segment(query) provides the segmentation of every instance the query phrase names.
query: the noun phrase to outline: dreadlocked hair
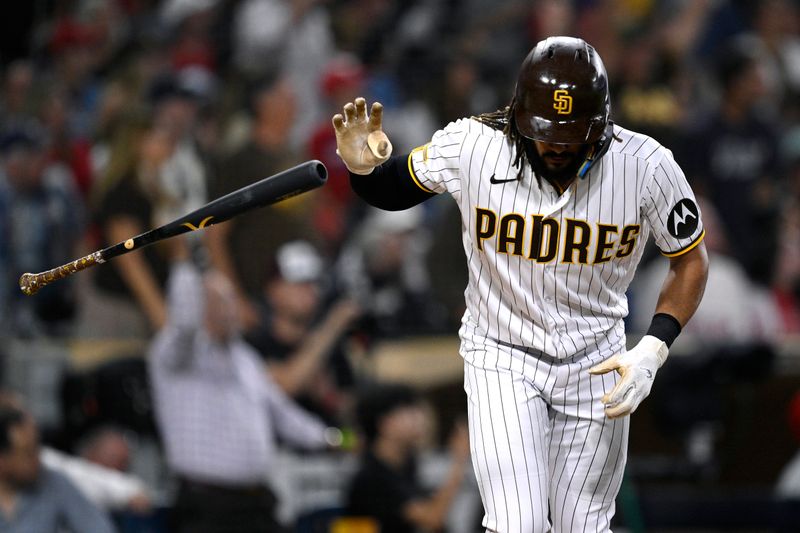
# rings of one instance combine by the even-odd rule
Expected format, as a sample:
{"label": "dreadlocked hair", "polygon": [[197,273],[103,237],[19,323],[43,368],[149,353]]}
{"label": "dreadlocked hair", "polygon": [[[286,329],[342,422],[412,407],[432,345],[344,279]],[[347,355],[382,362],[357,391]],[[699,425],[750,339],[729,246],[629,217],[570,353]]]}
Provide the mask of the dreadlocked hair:
{"label": "dreadlocked hair", "polygon": [[516,155],[512,165],[517,169],[517,180],[522,180],[524,165],[529,163],[528,149],[528,145],[524,142],[524,138],[518,130],[514,116],[516,107],[516,97],[513,97],[509,105],[502,109],[491,112],[481,114],[472,118],[485,125],[496,130],[503,132],[508,139],[516,147]]}

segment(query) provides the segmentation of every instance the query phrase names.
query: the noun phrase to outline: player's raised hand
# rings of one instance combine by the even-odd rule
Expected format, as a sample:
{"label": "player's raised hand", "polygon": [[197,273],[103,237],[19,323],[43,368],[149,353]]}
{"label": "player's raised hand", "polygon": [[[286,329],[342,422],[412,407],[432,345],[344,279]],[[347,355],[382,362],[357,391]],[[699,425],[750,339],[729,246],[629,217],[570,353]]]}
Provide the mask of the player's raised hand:
{"label": "player's raised hand", "polygon": [[633,413],[650,392],[657,371],[666,359],[668,354],[668,348],[662,340],[650,335],[645,335],[635,347],[624,353],[615,355],[588,370],[590,374],[604,374],[611,371],[616,370],[621,377],[612,390],[603,396],[601,400],[605,406],[605,413],[610,418],[616,418]]}
{"label": "player's raised hand", "polygon": [[335,131],[337,143],[337,153],[351,172],[355,174],[366,175],[371,173],[375,167],[383,163],[390,157],[392,150],[391,142],[382,130],[382,104],[376,102],[372,104],[369,116],[367,116],[366,102],[364,98],[359,97],[352,103],[348,103],[343,107],[344,115],[336,114],[332,120]]}

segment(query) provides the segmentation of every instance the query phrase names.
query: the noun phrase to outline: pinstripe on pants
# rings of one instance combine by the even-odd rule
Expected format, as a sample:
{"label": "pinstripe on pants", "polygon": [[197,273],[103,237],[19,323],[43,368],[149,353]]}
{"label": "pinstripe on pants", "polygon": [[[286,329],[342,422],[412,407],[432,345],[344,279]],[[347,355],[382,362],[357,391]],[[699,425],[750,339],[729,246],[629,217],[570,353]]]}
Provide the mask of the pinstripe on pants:
{"label": "pinstripe on pants", "polygon": [[590,531],[609,532],[609,523],[614,511],[614,501],[621,484],[626,458],[629,417],[613,420],[606,418],[599,397],[612,388],[615,380],[613,375],[591,376],[585,370],[608,354],[603,354],[560,361],[520,349],[486,341],[463,343],[462,354],[465,359],[465,388],[467,395],[473,465],[485,510],[483,525],[489,531],[507,533]]}

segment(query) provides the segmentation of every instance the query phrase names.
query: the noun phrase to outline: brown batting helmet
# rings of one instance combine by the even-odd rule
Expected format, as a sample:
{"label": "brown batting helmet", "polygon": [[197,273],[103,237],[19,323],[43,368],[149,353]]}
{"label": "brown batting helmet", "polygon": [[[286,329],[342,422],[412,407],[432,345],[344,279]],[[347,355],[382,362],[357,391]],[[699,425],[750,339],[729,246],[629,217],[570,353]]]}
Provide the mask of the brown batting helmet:
{"label": "brown batting helmet", "polygon": [[590,143],[597,142],[603,134],[609,121],[610,99],[606,70],[601,59],[593,47],[581,39],[569,37],[550,37],[538,43],[522,63],[515,91],[514,119],[520,133],[530,139],[557,144]]}

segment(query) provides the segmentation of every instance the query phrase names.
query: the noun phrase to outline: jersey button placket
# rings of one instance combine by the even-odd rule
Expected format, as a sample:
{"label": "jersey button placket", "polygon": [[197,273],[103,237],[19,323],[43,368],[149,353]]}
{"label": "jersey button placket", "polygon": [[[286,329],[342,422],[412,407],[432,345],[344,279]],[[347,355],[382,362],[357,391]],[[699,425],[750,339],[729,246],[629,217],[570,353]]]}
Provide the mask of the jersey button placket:
{"label": "jersey button placket", "polygon": [[535,299],[540,310],[541,324],[541,328],[544,338],[544,347],[546,353],[550,353],[553,348],[555,350],[553,330],[554,324],[551,317],[554,312],[552,305],[553,301],[545,286],[548,283],[546,273],[545,265],[534,263],[532,268],[534,269],[532,288],[535,292]]}
{"label": "jersey button placket", "polygon": [[538,287],[540,294],[540,298],[544,312],[544,325],[550,346],[549,352],[554,356],[559,356],[563,349],[563,343],[554,317],[558,317],[558,311],[554,297],[555,291],[555,286],[557,282],[553,275],[553,265],[549,264],[539,265],[541,271],[540,275],[543,282]]}
{"label": "jersey button placket", "polygon": [[549,263],[541,266],[543,273],[543,305],[546,309],[546,318],[547,334],[551,341],[554,356],[559,357],[564,357],[566,353],[564,338],[565,329],[559,319],[560,314],[557,304],[555,295],[558,289],[559,283],[556,264]]}

